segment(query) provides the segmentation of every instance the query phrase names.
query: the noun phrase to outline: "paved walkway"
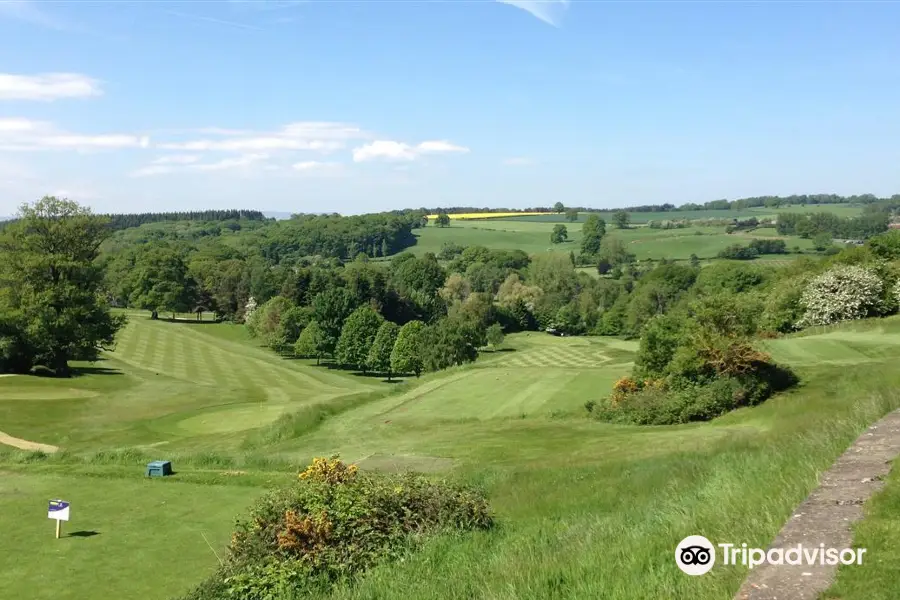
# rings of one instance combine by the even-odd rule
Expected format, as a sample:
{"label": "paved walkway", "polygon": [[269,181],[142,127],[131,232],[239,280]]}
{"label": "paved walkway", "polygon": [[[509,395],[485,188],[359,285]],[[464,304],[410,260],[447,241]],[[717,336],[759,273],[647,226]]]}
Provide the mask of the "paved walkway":
{"label": "paved walkway", "polygon": [[[840,549],[852,547],[853,536],[852,525],[863,517],[863,504],[884,485],[883,479],[890,471],[893,459],[900,454],[900,409],[889,414],[867,430],[851,446],[821,477],[820,484],[796,510],[769,548],[793,547],[799,544],[811,548],[819,548],[822,543],[827,547]],[[833,582],[838,566],[820,565],[763,565],[751,571],[734,600],[816,600]],[[864,554],[864,560],[871,558]]]}

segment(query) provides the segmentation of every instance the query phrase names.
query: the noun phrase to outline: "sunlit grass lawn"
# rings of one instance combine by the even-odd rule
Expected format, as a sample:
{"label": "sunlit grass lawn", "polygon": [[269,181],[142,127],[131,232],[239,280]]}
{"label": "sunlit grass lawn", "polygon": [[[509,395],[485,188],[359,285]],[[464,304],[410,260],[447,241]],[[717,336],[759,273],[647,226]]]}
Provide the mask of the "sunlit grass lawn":
{"label": "sunlit grass lawn", "polygon": [[[587,418],[583,403],[607,395],[611,380],[628,372],[636,343],[604,338],[559,338],[537,333],[508,336],[504,352],[488,352],[474,365],[393,384],[278,357],[247,339],[235,326],[155,322],[135,319],[104,367],[123,374],[88,374],[65,381],[17,377],[0,379],[0,429],[18,437],[64,446],[62,456],[42,458],[20,452],[0,451],[0,532],[3,538],[0,598],[162,599],[189,588],[212,570],[216,561],[199,532],[221,553],[234,515],[271,483],[288,480],[309,457],[340,453],[346,460],[448,470],[446,475],[484,484],[496,512],[498,528],[487,534],[439,539],[403,562],[381,567],[352,587],[335,591],[334,598],[507,598],[730,599],[746,573],[738,568],[718,569],[699,579],[677,571],[672,555],[676,543],[689,534],[765,547],[825,469],[867,425],[900,404],[900,319],[889,319],[769,342],[774,357],[797,366],[805,382],[794,391],[707,424],[642,428],[608,425]],[[54,541],[45,502],[55,496],[73,502],[73,528],[100,532],[95,536]],[[147,459],[171,458],[178,473],[170,481],[145,481],[142,472]],[[278,420],[278,411],[300,415],[307,407],[342,407],[313,423]],[[72,568],[52,571],[64,558]],[[166,584],[153,583],[160,572]]]}
{"label": "sunlit grass lawn", "polygon": [[848,600],[895,600],[900,589],[900,472],[895,466],[884,489],[872,498],[865,509],[865,518],[855,527],[854,546],[867,549],[866,557],[862,565],[844,566],[840,567],[836,581],[832,588],[825,594],[825,598]]}

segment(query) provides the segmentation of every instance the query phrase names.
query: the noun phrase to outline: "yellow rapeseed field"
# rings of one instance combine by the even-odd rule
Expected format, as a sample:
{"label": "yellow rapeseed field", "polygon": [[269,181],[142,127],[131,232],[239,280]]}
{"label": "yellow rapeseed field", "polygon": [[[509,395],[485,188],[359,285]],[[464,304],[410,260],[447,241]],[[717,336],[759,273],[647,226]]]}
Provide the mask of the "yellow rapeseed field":
{"label": "yellow rapeseed field", "polygon": [[[492,212],[488,213],[469,213],[449,214],[450,220],[468,220],[524,216],[542,215],[549,214],[555,214],[550,212]],[[430,222],[436,219],[438,215],[434,214],[426,216]]]}

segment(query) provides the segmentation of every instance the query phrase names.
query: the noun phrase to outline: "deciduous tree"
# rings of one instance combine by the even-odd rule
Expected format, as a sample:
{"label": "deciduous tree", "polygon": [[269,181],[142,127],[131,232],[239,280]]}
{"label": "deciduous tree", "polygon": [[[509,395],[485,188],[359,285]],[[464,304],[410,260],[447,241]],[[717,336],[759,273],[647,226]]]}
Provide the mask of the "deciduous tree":
{"label": "deciduous tree", "polygon": [[595,257],[600,250],[602,239],[606,233],[605,222],[599,216],[595,215],[589,215],[582,228],[581,253],[583,257],[590,258]]}
{"label": "deciduous tree", "polygon": [[369,352],[384,318],[369,306],[363,306],[356,309],[345,321],[335,351],[335,357],[340,364],[366,370]]}
{"label": "deciduous tree", "polygon": [[303,329],[294,346],[294,355],[300,357],[308,357],[315,356],[317,360],[318,365],[322,356],[326,355],[326,339],[323,330],[316,321],[313,321]]}
{"label": "deciduous tree", "polygon": [[392,370],[397,373],[414,373],[418,378],[423,368],[422,358],[423,354],[425,324],[420,321],[410,321],[400,328],[394,347],[391,353],[391,362]]}
{"label": "deciduous tree", "polygon": [[562,224],[556,224],[553,229],[550,238],[551,243],[556,244],[565,242],[568,238],[568,235],[566,226]]}
{"label": "deciduous tree", "polygon": [[367,361],[368,368],[375,372],[385,373],[389,382],[391,380],[392,372],[392,367],[391,356],[400,330],[399,326],[390,321],[384,321],[378,330],[368,354]]}
{"label": "deciduous tree", "polygon": [[45,196],[35,204],[21,206],[18,221],[6,227],[0,239],[0,322],[0,367],[24,371],[36,364],[47,366],[59,375],[69,375],[69,360],[96,360],[103,348],[113,342],[115,334],[124,325],[125,317],[112,315],[101,293],[103,274],[95,260],[101,243],[108,235],[107,221],[74,202]]}
{"label": "deciduous tree", "polygon": [[324,337],[323,342],[323,353],[328,354],[333,354],[345,320],[353,310],[355,306],[353,295],[344,287],[331,287],[315,296],[313,301],[314,317],[320,328]]}
{"label": "deciduous tree", "polygon": [[617,228],[621,229],[625,229],[629,227],[630,223],[630,215],[627,211],[623,210],[618,210],[613,215],[613,221]]}

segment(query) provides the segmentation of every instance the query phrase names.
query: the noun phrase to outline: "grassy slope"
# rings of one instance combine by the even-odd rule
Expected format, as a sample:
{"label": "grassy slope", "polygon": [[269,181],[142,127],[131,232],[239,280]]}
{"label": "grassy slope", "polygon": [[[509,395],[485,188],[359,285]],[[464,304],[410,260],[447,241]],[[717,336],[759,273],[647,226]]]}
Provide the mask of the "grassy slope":
{"label": "grassy slope", "polygon": [[864,520],[857,524],[854,537],[854,546],[868,549],[862,566],[840,567],[836,582],[826,594],[824,598],[850,600],[895,600],[900,582],[900,470],[895,466],[884,489],[869,501],[866,507]]}
{"label": "grassy slope", "polygon": [[[199,580],[216,562],[199,531],[204,531],[215,549],[221,549],[233,515],[270,484],[290,477],[291,467],[265,461],[277,456],[298,463],[311,456],[340,452],[346,459],[427,469],[453,466],[455,475],[484,483],[490,492],[501,526],[494,534],[436,541],[410,560],[378,570],[354,589],[338,591],[334,597],[497,598],[724,598],[736,590],[744,574],[738,569],[718,569],[702,579],[683,576],[670,559],[673,546],[688,533],[765,546],[828,465],[868,423],[900,404],[900,374],[889,366],[900,353],[900,320],[769,342],[775,357],[798,365],[807,384],[791,393],[708,424],[657,428],[613,426],[584,419],[581,404],[606,393],[613,379],[627,372],[634,344],[605,339],[559,338],[537,334],[510,336],[507,351],[488,353],[476,364],[393,386],[397,392],[333,415],[305,435],[277,437],[248,451],[243,438],[281,411],[331,405],[388,385],[282,358],[251,345],[234,326],[173,324],[135,318],[105,368],[120,367],[125,374],[91,374],[65,381],[16,377],[0,379],[0,429],[18,437],[62,445],[73,454],[37,461],[20,453],[0,454],[0,529],[17,550],[0,557],[0,597],[83,598],[89,586],[92,598],[165,598]],[[96,530],[100,536],[55,540],[42,510],[52,496],[73,501],[73,521],[67,530]],[[144,481],[142,465],[149,458],[173,458],[178,475],[170,481]],[[46,576],[62,552],[75,567]],[[150,581],[150,571],[169,572],[165,585]],[[249,473],[232,476],[223,472],[236,467]],[[87,567],[101,568],[100,578]]]}

